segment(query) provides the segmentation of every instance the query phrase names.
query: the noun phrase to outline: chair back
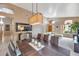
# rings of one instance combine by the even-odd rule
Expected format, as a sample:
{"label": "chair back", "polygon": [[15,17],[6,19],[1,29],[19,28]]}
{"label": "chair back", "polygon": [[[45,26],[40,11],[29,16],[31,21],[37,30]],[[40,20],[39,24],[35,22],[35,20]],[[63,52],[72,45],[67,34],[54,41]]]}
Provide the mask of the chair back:
{"label": "chair back", "polygon": [[12,40],[10,40],[11,44],[14,49],[16,49],[16,48]]}
{"label": "chair back", "polygon": [[51,45],[58,46],[59,36],[51,36],[51,40],[50,41]]}
{"label": "chair back", "polygon": [[43,40],[45,41],[43,42],[48,42],[49,35],[48,34],[44,34]]}
{"label": "chair back", "polygon": [[39,32],[36,39],[39,41],[41,41],[41,38],[42,34],[40,33]]}
{"label": "chair back", "polygon": [[39,33],[38,32],[37,39],[40,39],[41,38],[41,34]]}
{"label": "chair back", "polygon": [[16,56],[16,54],[12,49],[11,45],[9,44],[8,46],[9,52],[11,56]]}

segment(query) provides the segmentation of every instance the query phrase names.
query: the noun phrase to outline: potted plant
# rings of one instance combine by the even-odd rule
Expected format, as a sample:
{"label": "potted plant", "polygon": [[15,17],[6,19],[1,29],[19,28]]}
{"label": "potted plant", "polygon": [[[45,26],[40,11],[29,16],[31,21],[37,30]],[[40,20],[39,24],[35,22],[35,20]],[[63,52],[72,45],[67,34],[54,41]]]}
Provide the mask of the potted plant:
{"label": "potted plant", "polygon": [[73,33],[77,33],[77,29],[79,28],[79,22],[73,22],[75,23],[71,24],[71,29]]}
{"label": "potted plant", "polygon": [[73,32],[77,34],[77,41],[79,44],[79,35],[78,37],[79,33],[78,35],[79,26],[79,22],[74,22],[71,26],[72,32]]}

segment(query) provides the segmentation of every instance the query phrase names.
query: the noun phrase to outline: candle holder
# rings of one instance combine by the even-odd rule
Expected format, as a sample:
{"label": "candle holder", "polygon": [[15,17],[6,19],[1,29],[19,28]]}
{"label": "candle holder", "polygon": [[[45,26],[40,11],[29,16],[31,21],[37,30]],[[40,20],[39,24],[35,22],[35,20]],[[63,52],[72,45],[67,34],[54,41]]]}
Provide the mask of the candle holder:
{"label": "candle holder", "polygon": [[38,42],[37,48],[41,48],[42,45],[41,42]]}
{"label": "candle holder", "polygon": [[32,39],[32,43],[34,44],[35,39]]}
{"label": "candle holder", "polygon": [[38,43],[36,39],[34,42],[35,47],[36,46],[37,46]]}

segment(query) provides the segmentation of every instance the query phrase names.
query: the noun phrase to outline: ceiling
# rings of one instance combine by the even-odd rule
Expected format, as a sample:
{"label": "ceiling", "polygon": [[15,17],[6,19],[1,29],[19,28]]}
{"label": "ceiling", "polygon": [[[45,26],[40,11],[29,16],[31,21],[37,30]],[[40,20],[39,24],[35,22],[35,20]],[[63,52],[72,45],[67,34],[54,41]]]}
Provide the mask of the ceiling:
{"label": "ceiling", "polygon": [[[72,17],[79,16],[79,3],[38,3],[38,11],[42,13],[44,16],[49,18],[56,17]],[[14,3],[15,5],[28,10],[31,11],[32,11],[32,3]],[[33,9],[34,13],[36,9],[35,7],[37,7],[35,5],[37,4],[33,4]]]}

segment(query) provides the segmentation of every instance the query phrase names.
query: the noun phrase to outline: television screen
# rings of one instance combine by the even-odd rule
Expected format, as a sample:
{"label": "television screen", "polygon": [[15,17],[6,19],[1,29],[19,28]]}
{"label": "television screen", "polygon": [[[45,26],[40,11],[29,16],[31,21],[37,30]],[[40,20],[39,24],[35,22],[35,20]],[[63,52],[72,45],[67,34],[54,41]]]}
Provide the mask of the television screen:
{"label": "television screen", "polygon": [[16,31],[32,31],[32,25],[28,24],[20,23],[16,23]]}

